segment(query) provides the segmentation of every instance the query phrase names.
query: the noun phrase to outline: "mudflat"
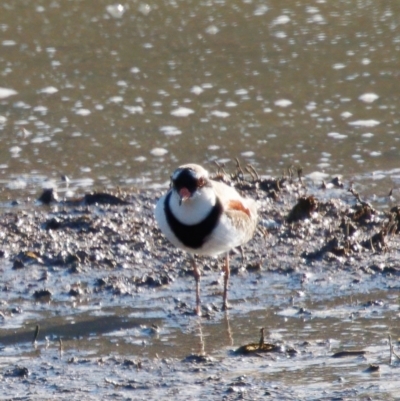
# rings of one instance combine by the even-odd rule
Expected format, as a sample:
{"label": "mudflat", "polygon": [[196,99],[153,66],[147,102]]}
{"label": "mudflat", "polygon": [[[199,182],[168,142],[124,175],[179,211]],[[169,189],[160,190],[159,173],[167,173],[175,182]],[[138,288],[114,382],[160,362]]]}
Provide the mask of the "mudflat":
{"label": "mudflat", "polygon": [[[41,201],[12,203],[0,216],[2,290],[1,295],[0,361],[1,399],[158,399],[207,399],[211,400],[258,399],[328,400],[339,399],[394,399],[398,398],[398,300],[400,268],[398,262],[400,209],[390,196],[378,207],[365,200],[355,184],[341,182],[338,178],[326,183],[305,181],[300,172],[289,171],[281,178],[260,178],[256,171],[239,169],[230,174],[219,168],[214,175],[258,201],[260,218],[255,238],[244,248],[244,256],[232,251],[232,273],[229,293],[231,310],[221,311],[222,276],[218,259],[202,258],[202,318],[195,316],[194,279],[187,256],[169,244],[157,228],[153,217],[154,205],[162,191],[125,189],[115,193],[83,193],[80,199],[57,199],[54,192],[45,192],[40,197]],[[244,346],[253,344],[250,352],[241,352]],[[264,337],[260,339],[260,328],[264,328]]]}

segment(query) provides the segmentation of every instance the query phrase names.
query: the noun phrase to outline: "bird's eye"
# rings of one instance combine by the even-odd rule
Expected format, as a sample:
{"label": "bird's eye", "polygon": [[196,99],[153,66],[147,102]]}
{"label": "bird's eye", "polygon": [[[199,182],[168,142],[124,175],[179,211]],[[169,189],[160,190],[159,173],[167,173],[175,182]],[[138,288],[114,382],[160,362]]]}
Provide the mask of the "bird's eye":
{"label": "bird's eye", "polygon": [[201,177],[197,180],[197,185],[199,188],[203,187],[206,183],[206,182],[205,178]]}

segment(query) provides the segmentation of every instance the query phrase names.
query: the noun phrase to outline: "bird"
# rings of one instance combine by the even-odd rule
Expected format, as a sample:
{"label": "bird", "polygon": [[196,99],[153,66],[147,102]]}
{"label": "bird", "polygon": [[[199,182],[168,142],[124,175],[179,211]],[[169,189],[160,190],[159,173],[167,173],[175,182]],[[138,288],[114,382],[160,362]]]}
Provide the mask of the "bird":
{"label": "bird", "polygon": [[228,309],[228,284],[230,276],[229,251],[246,243],[253,237],[258,222],[257,204],[255,200],[241,196],[236,189],[222,182],[211,179],[207,170],[197,164],[190,163],[179,166],[172,174],[170,188],[156,203],[155,212],[155,218],[162,233],[173,245],[188,253],[191,257],[196,285],[196,304],[195,313],[201,317],[200,284],[201,272],[197,265],[195,256],[218,256],[225,253],[223,269],[224,275],[223,310]]}

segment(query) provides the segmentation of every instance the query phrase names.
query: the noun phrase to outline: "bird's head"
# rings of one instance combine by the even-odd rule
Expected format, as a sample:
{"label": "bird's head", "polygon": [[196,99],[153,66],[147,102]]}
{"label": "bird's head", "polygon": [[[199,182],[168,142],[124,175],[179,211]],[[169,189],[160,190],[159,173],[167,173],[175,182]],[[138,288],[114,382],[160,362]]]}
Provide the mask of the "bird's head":
{"label": "bird's head", "polygon": [[187,164],[181,166],[175,170],[171,177],[171,184],[172,188],[178,195],[180,200],[180,204],[195,196],[203,187],[210,186],[209,178],[208,173],[204,168],[198,165],[194,164]]}

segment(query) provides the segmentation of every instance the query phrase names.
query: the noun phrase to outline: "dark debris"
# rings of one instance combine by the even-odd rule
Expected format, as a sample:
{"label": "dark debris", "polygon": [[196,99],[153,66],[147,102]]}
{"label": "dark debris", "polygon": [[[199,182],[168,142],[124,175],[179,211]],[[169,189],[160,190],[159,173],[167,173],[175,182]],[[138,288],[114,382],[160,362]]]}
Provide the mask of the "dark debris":
{"label": "dark debris", "polygon": [[4,372],[4,377],[23,378],[27,378],[30,374],[29,368],[18,366],[15,367]]}

